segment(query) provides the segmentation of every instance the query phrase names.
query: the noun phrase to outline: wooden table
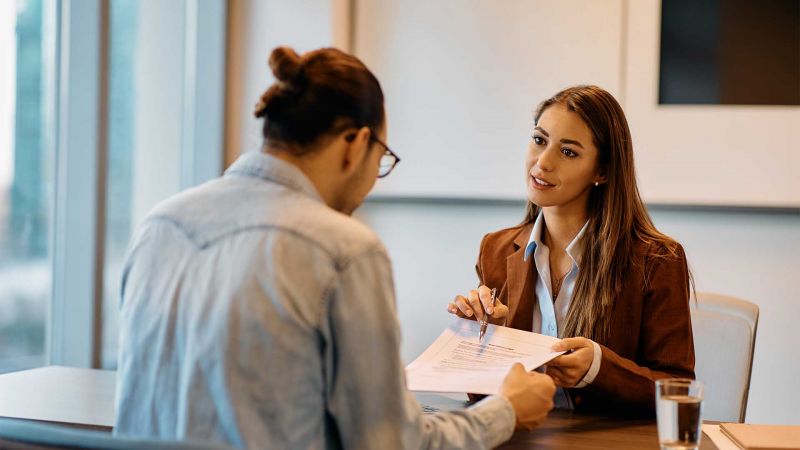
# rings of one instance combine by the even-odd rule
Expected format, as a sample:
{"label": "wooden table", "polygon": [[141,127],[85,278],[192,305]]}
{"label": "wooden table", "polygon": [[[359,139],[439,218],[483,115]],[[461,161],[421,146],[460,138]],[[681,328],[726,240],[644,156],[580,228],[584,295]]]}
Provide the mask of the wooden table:
{"label": "wooden table", "polygon": [[[516,432],[510,441],[498,448],[506,450],[560,449],[581,450],[596,450],[605,449],[636,450],[659,449],[656,424],[654,420],[626,419],[579,415],[566,411],[555,410],[549,415],[547,420],[534,430],[529,432]],[[718,450],[709,437],[704,434],[701,440],[700,450]]]}
{"label": "wooden table", "polygon": [[[531,432],[515,432],[511,439],[498,448],[505,450],[541,450],[558,449],[581,450],[604,450],[608,449],[637,450],[659,450],[656,422],[650,419],[644,420],[582,415],[562,410],[554,410],[543,423]],[[416,397],[423,405],[446,411],[464,408],[466,396],[461,395],[417,393]],[[705,433],[701,440],[700,450],[719,450]]]}
{"label": "wooden table", "polygon": [[[8,417],[53,422],[75,426],[112,430],[115,416],[114,405],[116,373],[112,371],[51,366],[0,375],[0,417]],[[518,432],[500,448],[507,450],[559,449],[582,450],[616,449],[657,450],[658,446],[656,425],[654,420],[636,420],[579,415],[566,411],[553,411],[545,422],[531,432]],[[415,394],[421,403],[442,410],[464,409],[465,395]],[[700,450],[719,450],[707,436],[703,436]]]}
{"label": "wooden table", "polygon": [[49,366],[40,368],[9,373],[0,375],[0,417],[7,417],[52,422],[86,428],[109,430],[113,427],[115,415],[114,406],[116,375],[115,371]]}

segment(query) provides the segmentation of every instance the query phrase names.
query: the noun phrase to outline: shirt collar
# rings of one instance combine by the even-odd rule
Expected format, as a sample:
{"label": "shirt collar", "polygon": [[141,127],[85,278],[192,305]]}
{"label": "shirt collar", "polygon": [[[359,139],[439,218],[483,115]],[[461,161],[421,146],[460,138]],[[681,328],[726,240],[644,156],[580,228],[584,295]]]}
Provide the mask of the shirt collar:
{"label": "shirt collar", "polygon": [[541,244],[541,240],[542,230],[544,223],[543,215],[542,211],[540,211],[534,223],[525,251],[524,256],[524,260],[527,261],[530,256],[535,250],[537,246]]}
{"label": "shirt collar", "polygon": [[225,172],[225,176],[233,176],[252,177],[282,185],[290,189],[304,194],[323,203],[324,201],[309,178],[296,166],[269,154],[257,151],[243,153]]}
{"label": "shirt collar", "polygon": [[[524,260],[527,260],[537,247],[543,245],[542,240],[544,225],[544,219],[543,212],[540,211],[534,223],[529,240],[524,253]],[[573,260],[576,265],[579,265],[583,252],[583,242],[582,238],[586,231],[589,222],[588,220],[566,248],[566,252]]]}

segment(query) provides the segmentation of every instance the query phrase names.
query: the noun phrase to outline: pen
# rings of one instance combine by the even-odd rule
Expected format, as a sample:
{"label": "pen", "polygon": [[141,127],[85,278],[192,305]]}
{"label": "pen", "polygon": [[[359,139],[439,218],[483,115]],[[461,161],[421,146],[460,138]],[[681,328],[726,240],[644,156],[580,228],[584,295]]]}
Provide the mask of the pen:
{"label": "pen", "polygon": [[[479,339],[479,343],[481,342],[486,332],[488,324],[488,315],[485,311],[483,317],[480,321]],[[493,309],[495,305],[496,295],[496,288],[492,288],[491,293],[491,305]]]}

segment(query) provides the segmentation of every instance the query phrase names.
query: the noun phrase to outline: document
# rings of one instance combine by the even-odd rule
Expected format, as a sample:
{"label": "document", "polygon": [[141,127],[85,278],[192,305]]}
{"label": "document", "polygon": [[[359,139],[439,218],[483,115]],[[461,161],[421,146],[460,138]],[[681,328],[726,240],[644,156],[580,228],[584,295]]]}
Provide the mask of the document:
{"label": "document", "polygon": [[485,394],[490,395],[498,392],[503,380],[514,363],[519,362],[528,370],[533,370],[565,352],[551,352],[552,345],[560,340],[557,338],[510,328],[489,324],[482,342],[478,341],[480,324],[476,321],[456,318],[446,330],[416,359],[406,367],[406,372],[408,388],[413,391],[445,392]]}

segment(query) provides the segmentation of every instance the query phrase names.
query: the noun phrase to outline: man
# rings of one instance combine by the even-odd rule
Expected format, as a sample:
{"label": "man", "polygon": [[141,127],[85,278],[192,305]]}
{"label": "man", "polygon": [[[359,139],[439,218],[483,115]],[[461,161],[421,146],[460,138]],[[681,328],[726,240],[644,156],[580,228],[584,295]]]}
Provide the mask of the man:
{"label": "man", "polygon": [[390,260],[374,232],[350,217],[379,177],[387,175],[398,159],[385,145],[385,120],[380,96],[380,109],[363,107],[369,114],[354,113],[348,102],[369,103],[375,100],[356,84],[373,82],[358,59],[328,48],[300,57],[286,48],[274,50],[270,63],[278,81],[263,97],[256,115],[265,117],[265,149],[241,156],[222,177],[167,200],[150,213],[132,241],[123,275],[116,433],[225,443],[242,448],[482,448],[495,446],[509,438],[515,426],[531,428],[552,409],[553,383],[546,375],[527,373],[519,364],[510,371],[500,392],[464,411],[426,416],[405,387]]}

